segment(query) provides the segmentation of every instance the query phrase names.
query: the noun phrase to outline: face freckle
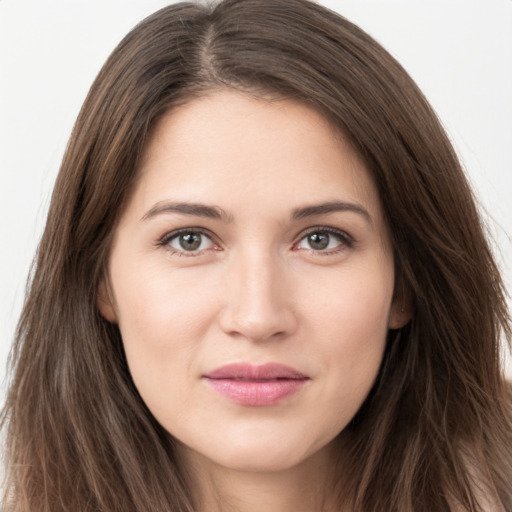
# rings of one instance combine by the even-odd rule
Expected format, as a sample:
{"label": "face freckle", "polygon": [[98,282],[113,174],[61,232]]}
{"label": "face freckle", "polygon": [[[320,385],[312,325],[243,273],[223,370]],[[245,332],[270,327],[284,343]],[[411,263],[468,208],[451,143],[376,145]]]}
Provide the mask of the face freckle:
{"label": "face freckle", "polygon": [[158,124],[145,149],[137,186],[116,230],[109,263],[110,298],[100,290],[98,305],[107,320],[118,322],[132,378],[149,409],[164,428],[179,440],[182,454],[234,469],[267,470],[291,467],[316,454],[329,452],[332,442],[357,412],[372,386],[381,363],[387,331],[400,323],[399,308],[393,301],[394,282],[393,257],[377,191],[364,164],[345,139],[318,113],[294,101],[267,102],[229,91],[209,95],[170,111]]}

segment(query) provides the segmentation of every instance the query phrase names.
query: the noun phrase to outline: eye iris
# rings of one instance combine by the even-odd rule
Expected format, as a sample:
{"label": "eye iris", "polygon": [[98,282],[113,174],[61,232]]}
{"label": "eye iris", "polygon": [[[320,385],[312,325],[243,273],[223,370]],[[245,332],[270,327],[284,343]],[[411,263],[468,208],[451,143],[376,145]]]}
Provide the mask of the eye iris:
{"label": "eye iris", "polygon": [[196,233],[188,233],[180,235],[179,239],[179,243],[182,249],[187,251],[191,251],[196,250],[200,247],[201,243],[201,235]]}
{"label": "eye iris", "polygon": [[320,232],[316,232],[308,235],[308,241],[311,248],[318,250],[322,250],[328,247],[329,243],[329,234]]}

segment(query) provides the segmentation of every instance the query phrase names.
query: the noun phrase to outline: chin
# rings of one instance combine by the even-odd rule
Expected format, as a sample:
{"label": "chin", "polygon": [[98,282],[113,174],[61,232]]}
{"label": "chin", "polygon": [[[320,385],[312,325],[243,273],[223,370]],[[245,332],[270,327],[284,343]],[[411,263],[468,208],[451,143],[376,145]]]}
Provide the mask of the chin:
{"label": "chin", "polygon": [[285,471],[297,466],[307,458],[307,454],[302,453],[292,450],[282,450],[276,451],[276,447],[269,447],[264,451],[261,449],[251,449],[246,446],[239,450],[231,449],[227,452],[218,455],[214,461],[219,465],[232,470],[240,472],[274,472]]}
{"label": "chin", "polygon": [[[274,435],[266,436],[262,433],[255,432],[250,436],[236,436],[227,434],[222,440],[216,439],[210,439],[208,445],[203,447],[196,446],[192,448],[196,458],[205,459],[216,465],[235,471],[246,472],[274,472],[285,471],[296,467],[314,455],[324,456],[329,451],[328,446],[314,442],[308,442],[301,433],[280,436]],[[187,452],[190,448],[184,447]]]}

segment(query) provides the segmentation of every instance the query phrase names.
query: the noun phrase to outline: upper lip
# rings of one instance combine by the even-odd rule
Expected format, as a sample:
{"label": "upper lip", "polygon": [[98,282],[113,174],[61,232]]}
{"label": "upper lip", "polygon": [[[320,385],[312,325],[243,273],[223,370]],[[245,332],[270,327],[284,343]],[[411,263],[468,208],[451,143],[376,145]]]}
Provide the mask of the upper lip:
{"label": "upper lip", "polygon": [[292,379],[307,379],[307,376],[294,368],[278,363],[269,363],[261,365],[257,365],[246,363],[235,363],[220,367],[204,375],[205,378],[220,380],[220,379],[247,380],[259,380]]}

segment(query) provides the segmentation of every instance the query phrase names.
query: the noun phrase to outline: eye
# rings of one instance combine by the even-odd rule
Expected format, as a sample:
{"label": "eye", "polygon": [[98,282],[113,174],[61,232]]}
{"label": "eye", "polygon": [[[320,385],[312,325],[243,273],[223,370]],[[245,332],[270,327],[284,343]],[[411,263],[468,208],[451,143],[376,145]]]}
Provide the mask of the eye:
{"label": "eye", "polygon": [[328,253],[335,252],[347,247],[351,247],[353,242],[348,235],[341,231],[323,228],[325,229],[316,229],[304,235],[296,246],[296,248]]}
{"label": "eye", "polygon": [[216,246],[215,245],[211,238],[203,232],[196,230],[180,230],[180,231],[168,234],[160,241],[160,245],[170,249],[174,252],[189,255],[193,255],[212,248]]}

